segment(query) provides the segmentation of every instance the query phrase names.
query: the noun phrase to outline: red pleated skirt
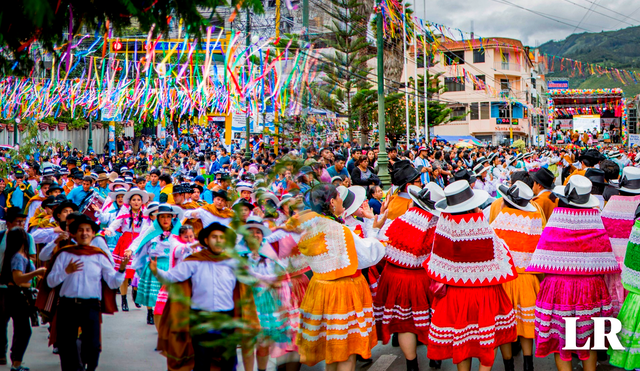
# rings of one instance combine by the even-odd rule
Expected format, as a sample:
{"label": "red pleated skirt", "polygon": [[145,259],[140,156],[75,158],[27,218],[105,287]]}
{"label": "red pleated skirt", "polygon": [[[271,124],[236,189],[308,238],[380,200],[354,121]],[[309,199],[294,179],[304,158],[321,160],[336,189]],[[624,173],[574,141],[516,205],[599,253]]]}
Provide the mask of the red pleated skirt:
{"label": "red pleated skirt", "polygon": [[[135,232],[124,232],[118,241],[112,255],[115,263],[115,269],[118,270],[120,264],[124,258],[124,253],[130,246],[134,239],[138,237],[139,233]],[[132,259],[127,263],[126,275],[126,279],[133,279],[135,274],[135,270],[131,268],[133,259]]]}
{"label": "red pleated skirt", "polygon": [[512,304],[501,285],[483,287],[463,287],[447,286],[446,294],[441,298],[434,299],[432,306],[432,314],[427,351],[427,358],[434,360],[442,360],[452,358],[455,365],[469,358],[478,358],[483,366],[493,366],[495,354],[494,349],[501,345],[515,341],[517,337],[516,320]]}
{"label": "red pleated skirt", "polygon": [[430,281],[426,269],[413,269],[403,268],[390,263],[385,266],[378,282],[377,294],[374,298],[374,313],[376,321],[376,327],[379,338],[386,345],[393,333],[415,333],[420,341],[426,344],[428,340],[428,335],[431,316],[429,301],[427,295]]}

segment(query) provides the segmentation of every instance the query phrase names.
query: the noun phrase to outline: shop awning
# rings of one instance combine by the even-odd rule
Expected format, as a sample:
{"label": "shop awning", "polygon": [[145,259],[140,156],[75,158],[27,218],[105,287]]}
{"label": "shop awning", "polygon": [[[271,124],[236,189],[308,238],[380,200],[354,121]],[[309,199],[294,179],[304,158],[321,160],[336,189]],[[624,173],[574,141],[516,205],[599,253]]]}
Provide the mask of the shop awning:
{"label": "shop awning", "polygon": [[485,144],[472,136],[445,136],[437,135],[435,139],[445,141],[449,143],[454,144],[460,141],[469,141],[479,146],[483,146]]}

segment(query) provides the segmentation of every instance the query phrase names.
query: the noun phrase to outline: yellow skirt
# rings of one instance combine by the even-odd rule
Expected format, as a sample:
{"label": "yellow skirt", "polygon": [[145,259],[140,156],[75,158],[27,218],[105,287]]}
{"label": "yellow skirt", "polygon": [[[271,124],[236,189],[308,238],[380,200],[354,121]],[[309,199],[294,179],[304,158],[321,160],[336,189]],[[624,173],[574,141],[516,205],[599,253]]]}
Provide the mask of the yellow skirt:
{"label": "yellow skirt", "polygon": [[301,363],[312,366],[324,360],[327,364],[346,361],[353,354],[358,354],[365,358],[371,358],[371,349],[378,343],[375,329],[372,298],[368,284],[361,274],[356,277],[346,277],[331,281],[321,280],[312,277],[300,307],[301,319],[300,330],[301,336],[297,337]]}
{"label": "yellow skirt", "polygon": [[507,295],[513,304],[516,317],[516,321],[517,335],[526,338],[531,339],[535,338],[535,316],[536,298],[540,288],[540,282],[538,276],[533,274],[520,273],[516,279],[502,284]]}

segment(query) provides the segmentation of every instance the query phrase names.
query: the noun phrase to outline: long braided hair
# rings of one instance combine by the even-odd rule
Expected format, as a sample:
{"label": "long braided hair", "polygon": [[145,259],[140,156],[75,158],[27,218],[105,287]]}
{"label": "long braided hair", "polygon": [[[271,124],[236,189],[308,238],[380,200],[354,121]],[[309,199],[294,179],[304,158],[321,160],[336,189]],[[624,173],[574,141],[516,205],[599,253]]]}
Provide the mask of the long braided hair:
{"label": "long braided hair", "polygon": [[331,208],[331,199],[335,199],[338,195],[336,187],[330,184],[319,184],[315,186],[307,193],[305,201],[310,208],[317,213],[325,216],[342,224],[344,224],[344,220],[340,217],[336,216]]}
{"label": "long braided hair", "polygon": [[[144,205],[141,205],[137,215],[136,214],[137,219],[138,220],[134,222],[134,215],[133,210],[129,204],[129,224],[132,228],[132,230],[136,228],[140,228],[142,226],[143,218],[143,211]],[[133,195],[132,198],[137,196],[142,197],[138,195]]]}

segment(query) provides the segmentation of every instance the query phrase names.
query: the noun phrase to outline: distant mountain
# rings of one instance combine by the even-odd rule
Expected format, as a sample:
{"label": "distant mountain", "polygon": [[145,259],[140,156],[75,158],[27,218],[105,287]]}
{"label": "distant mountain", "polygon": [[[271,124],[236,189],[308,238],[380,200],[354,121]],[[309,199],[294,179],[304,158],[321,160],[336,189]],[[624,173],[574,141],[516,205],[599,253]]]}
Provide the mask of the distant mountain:
{"label": "distant mountain", "polygon": [[[571,34],[565,40],[548,42],[539,46],[540,51],[546,54],[569,58],[588,63],[595,63],[605,67],[610,67],[635,71],[640,71],[640,48],[638,44],[640,40],[640,26],[613,31],[594,33]],[[619,80],[605,76],[596,75],[588,75],[569,78],[571,88],[610,88],[619,87],[624,89],[626,97],[630,97],[640,94],[640,83],[623,85]],[[556,65],[555,72],[547,74],[547,78],[552,77],[570,77],[571,71],[564,70],[560,72]]]}

